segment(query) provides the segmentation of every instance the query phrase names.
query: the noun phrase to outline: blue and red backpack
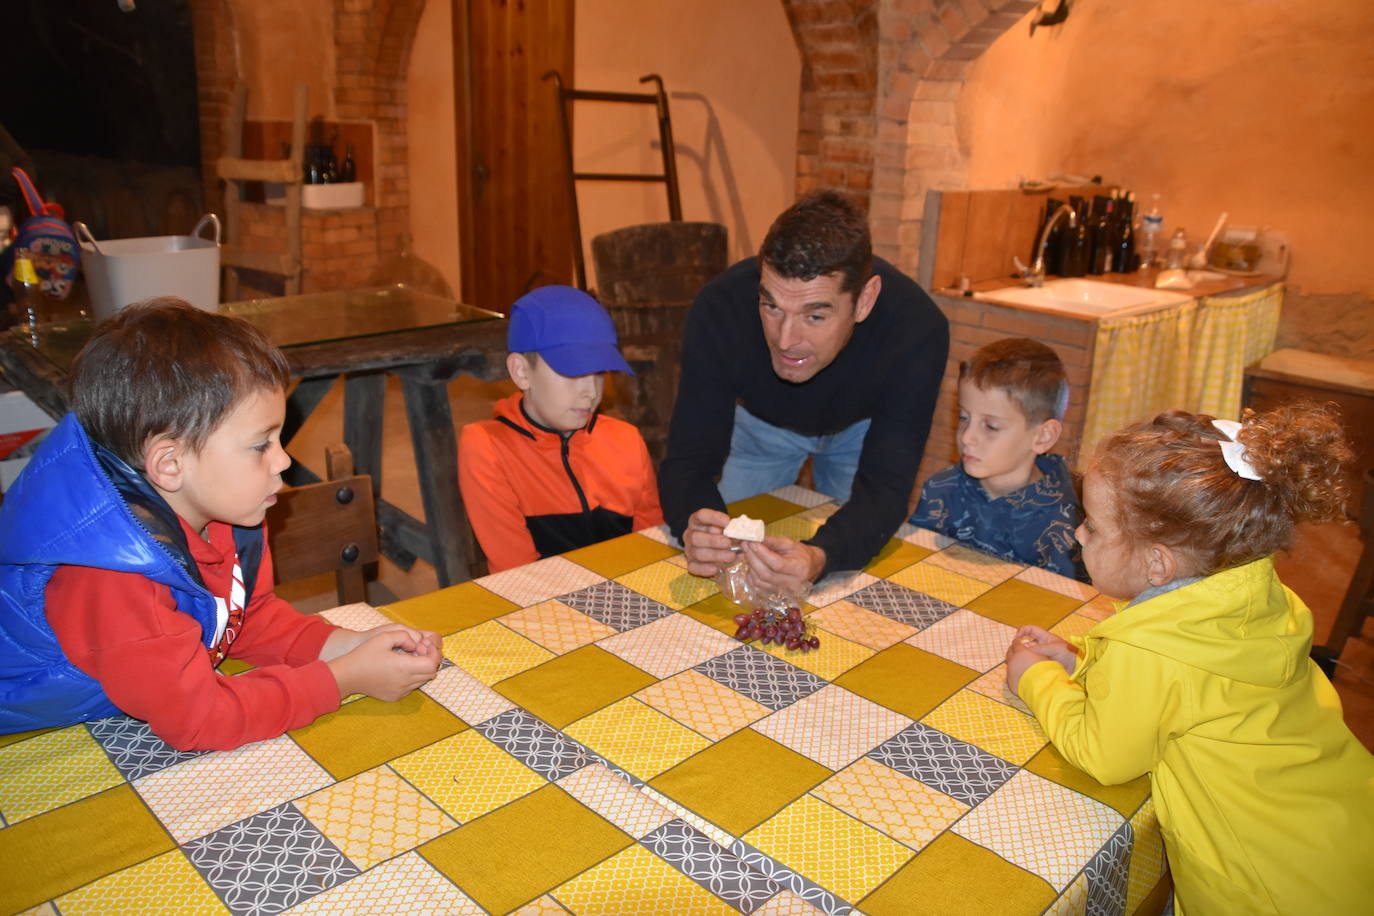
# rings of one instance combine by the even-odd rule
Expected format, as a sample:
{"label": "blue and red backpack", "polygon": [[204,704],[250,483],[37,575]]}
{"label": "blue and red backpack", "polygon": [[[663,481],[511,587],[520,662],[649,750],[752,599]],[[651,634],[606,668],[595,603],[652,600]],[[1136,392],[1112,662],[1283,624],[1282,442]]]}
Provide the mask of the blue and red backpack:
{"label": "blue and red backpack", "polygon": [[31,213],[19,229],[17,238],[9,253],[27,248],[44,294],[57,299],[65,299],[70,292],[80,270],[80,247],[72,228],[65,220],[61,206],[56,203],[44,203],[28,175],[20,167],[14,167],[13,174],[22,191]]}

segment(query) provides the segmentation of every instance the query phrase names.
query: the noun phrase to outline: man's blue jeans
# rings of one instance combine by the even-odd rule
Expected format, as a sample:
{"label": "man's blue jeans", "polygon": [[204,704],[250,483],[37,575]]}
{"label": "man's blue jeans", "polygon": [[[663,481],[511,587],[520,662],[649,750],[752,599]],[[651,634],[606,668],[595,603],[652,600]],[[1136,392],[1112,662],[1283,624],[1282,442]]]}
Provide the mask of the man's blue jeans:
{"label": "man's blue jeans", "polygon": [[737,404],[730,449],[718,487],[722,498],[728,503],[795,483],[802,465],[809,455],[812,459],[812,471],[816,489],[842,503],[848,501],[870,420],[863,419],[837,433],[819,436],[805,436],[764,422]]}

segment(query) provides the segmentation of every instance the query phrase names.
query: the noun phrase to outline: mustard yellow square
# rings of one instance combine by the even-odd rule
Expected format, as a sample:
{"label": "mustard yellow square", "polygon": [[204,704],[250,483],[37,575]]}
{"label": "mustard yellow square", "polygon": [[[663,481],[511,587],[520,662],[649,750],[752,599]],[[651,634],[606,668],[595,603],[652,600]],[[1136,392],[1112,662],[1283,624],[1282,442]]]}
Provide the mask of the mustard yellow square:
{"label": "mustard yellow square", "polygon": [[822,521],[799,515],[793,515],[768,523],[765,527],[765,534],[775,536],[786,537],[801,541],[813,537],[822,525]]}
{"label": "mustard yellow square", "polygon": [[560,728],[653,683],[655,679],[649,674],[594,645],[588,645],[493,685],[495,690],[555,727]]}
{"label": "mustard yellow square", "polygon": [[847,900],[859,900],[913,857],[913,850],[808,793],[742,837],[745,842],[766,853]]}
{"label": "mustard yellow square", "polygon": [[451,815],[464,822],[477,818],[515,799],[541,788],[547,781],[475,730],[467,730],[392,761],[391,768]]}
{"label": "mustard yellow square", "polygon": [[618,577],[614,580],[627,587],[667,606],[679,610],[717,594],[719,590],[714,580],[693,575],[677,564],[667,561],[660,561]]}
{"label": "mustard yellow square", "polygon": [[895,538],[890,540],[868,564],[863,571],[880,578],[886,578],[928,557],[933,553],[930,549],[913,544]]}
{"label": "mustard yellow square", "polygon": [[682,613],[723,633],[733,637],[738,627],[733,618],[738,614],[745,612],[744,608],[730,601],[717,591],[709,597],[680,609]]}
{"label": "mustard yellow square", "polygon": [[961,690],[922,719],[923,723],[967,743],[975,745],[1015,764],[1023,764],[1045,746],[1048,740],[1034,718],[985,696],[968,690]]}
{"label": "mustard yellow square", "polygon": [[389,768],[383,766],[366,771],[297,800],[295,806],[354,863],[365,870],[402,853],[458,825],[453,819]]}
{"label": "mustard yellow square", "polygon": [[727,507],[728,514],[732,517],[743,515],[769,523],[801,511],[806,508],[766,493],[729,503]]}
{"label": "mustard yellow square", "polygon": [[1045,778],[1102,802],[1129,818],[1149,796],[1151,789],[1149,775],[1143,775],[1124,784],[1105,786],[1065,760],[1052,744],[1047,744],[1025,764],[1025,769]]}
{"label": "mustard yellow square", "polygon": [[633,698],[627,698],[583,718],[563,729],[566,734],[642,779],[648,780],[710,745],[708,740],[647,705]]}
{"label": "mustard yellow square", "polygon": [[467,728],[463,722],[427,695],[418,690],[391,704],[368,696],[353,702],[305,727],[289,733],[299,746],[336,779],[344,779]]}
{"label": "mustard yellow square", "polygon": [[567,559],[606,578],[612,578],[677,554],[679,551],[675,548],[638,534],[629,534],[567,552],[563,556]]}
{"label": "mustard yellow square", "polygon": [[489,913],[504,913],[549,891],[633,843],[633,839],[554,785],[548,785],[491,812],[418,848],[421,855]]}
{"label": "mustard yellow square", "polygon": [[1027,624],[1033,624],[1049,629],[1082,604],[1078,599],[1062,595],[1016,579],[1000,584],[966,604],[969,609],[984,616],[1015,627]]}
{"label": "mustard yellow square", "polygon": [[444,656],[485,685],[489,686],[553,658],[554,654],[496,621],[489,621],[443,637],[442,649]]}
{"label": "mustard yellow square", "polygon": [[929,558],[887,576],[889,581],[931,596],[956,606],[963,606],[990,588],[987,583],[935,565]]}
{"label": "mustard yellow square", "polygon": [[1046,881],[950,831],[945,831],[880,887],[858,902],[859,908],[870,916],[906,916],[912,912],[913,901],[920,901],[921,911],[956,916],[983,916],[992,913],[1040,913],[1053,902],[1057,893]]}
{"label": "mustard yellow square", "polygon": [[[650,781],[655,789],[736,836],[755,826],[831,775],[833,771],[748,728],[743,728]],[[725,787],[740,787],[738,792]]]}
{"label": "mustard yellow square", "polygon": [[228,912],[216,894],[179,850],[174,850],[117,872],[58,898],[55,902],[64,916],[104,916],[108,914],[138,914],[142,916],[186,916],[190,914],[224,914]]}
{"label": "mustard yellow square", "polygon": [[130,785],[123,784],[0,830],[0,912],[9,913],[20,911],[61,895],[121,869],[174,849],[176,844]]}
{"label": "mustard yellow square", "polygon": [[58,730],[55,728],[46,728],[29,731],[0,735],[0,748],[51,732]]}
{"label": "mustard yellow square", "polygon": [[896,711],[912,719],[919,719],[978,676],[977,672],[906,643],[898,643],[878,653],[859,665],[836,678],[834,683],[874,702]]}
{"label": "mustard yellow square", "polygon": [[652,913],[733,916],[737,911],[644,847],[636,844],[620,852],[554,890],[553,895],[575,913],[594,913],[600,916],[639,916]]}
{"label": "mustard yellow square", "polygon": [[9,825],[125,782],[124,778],[86,728],[78,725],[35,735],[23,741],[0,748],[0,814]]}
{"label": "mustard yellow square", "polygon": [[392,604],[382,609],[390,618],[417,628],[430,630],[445,635],[474,626],[515,610],[519,606],[473,582],[463,583]]}

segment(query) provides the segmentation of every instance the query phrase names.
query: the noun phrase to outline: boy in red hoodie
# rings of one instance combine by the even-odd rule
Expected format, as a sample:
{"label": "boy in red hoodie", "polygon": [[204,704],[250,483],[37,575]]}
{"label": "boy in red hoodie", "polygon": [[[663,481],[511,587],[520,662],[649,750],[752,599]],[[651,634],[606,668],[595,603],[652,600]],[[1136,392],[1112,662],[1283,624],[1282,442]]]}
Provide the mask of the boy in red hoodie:
{"label": "boy in red hoodie", "polygon": [[633,372],[620,353],[614,325],[606,310],[586,293],[567,286],[546,286],[524,295],[512,307],[509,320],[507,369],[520,392],[495,404],[494,418],[464,426],[459,445],[459,478],[466,510],[492,573],[662,523],[656,480],[646,446],[638,430],[626,421],[598,414],[606,371]]}

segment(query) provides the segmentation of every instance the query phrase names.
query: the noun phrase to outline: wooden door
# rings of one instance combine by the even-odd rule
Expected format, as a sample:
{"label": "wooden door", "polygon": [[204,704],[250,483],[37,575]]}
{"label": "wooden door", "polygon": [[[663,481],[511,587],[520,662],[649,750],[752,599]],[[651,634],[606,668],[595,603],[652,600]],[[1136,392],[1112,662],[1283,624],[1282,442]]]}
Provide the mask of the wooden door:
{"label": "wooden door", "polygon": [[572,284],[571,212],[556,91],[552,81],[541,79],[546,72],[557,69],[570,84],[573,71],[573,0],[453,0],[458,153],[459,223],[463,301],[502,312],[525,290],[552,283]]}

